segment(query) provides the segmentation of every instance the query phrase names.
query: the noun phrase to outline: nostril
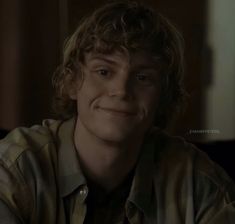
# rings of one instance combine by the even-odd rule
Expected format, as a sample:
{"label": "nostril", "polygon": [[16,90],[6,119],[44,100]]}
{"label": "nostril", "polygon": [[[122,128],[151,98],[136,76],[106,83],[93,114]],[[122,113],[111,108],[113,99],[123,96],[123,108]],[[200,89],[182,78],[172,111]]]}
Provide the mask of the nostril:
{"label": "nostril", "polygon": [[111,90],[109,95],[112,96],[125,96],[127,93],[127,91],[123,89],[113,89]]}
{"label": "nostril", "polygon": [[130,89],[126,88],[114,88],[115,89],[111,89],[109,92],[109,96],[114,97],[116,97],[122,99],[132,98],[132,95]]}

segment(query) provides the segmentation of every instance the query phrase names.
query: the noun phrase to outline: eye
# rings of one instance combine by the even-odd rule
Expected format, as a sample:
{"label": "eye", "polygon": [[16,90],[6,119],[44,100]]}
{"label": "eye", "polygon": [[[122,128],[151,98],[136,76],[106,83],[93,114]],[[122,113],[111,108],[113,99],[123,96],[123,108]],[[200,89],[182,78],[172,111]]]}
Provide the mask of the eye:
{"label": "eye", "polygon": [[96,71],[99,75],[104,76],[108,76],[110,72],[106,69],[99,69]]}
{"label": "eye", "polygon": [[138,73],[140,74],[136,74],[136,76],[137,80],[141,81],[145,81],[149,78],[148,77],[147,75],[143,73]]}
{"label": "eye", "polygon": [[90,70],[91,72],[94,76],[94,77],[102,79],[110,79],[113,75],[113,71],[114,73],[113,69],[107,66],[101,65],[97,65],[99,66],[96,66]]}
{"label": "eye", "polygon": [[152,80],[150,75],[146,73],[137,73],[136,76],[137,81],[141,84],[148,85],[152,84]]}

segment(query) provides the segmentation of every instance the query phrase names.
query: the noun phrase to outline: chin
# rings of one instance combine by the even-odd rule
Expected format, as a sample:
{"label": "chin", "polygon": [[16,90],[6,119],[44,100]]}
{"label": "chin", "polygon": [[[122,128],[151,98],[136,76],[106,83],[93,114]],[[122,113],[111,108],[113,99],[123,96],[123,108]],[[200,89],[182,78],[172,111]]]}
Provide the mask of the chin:
{"label": "chin", "polygon": [[137,128],[126,127],[122,127],[112,126],[106,125],[105,127],[99,128],[95,130],[94,131],[93,133],[101,140],[109,142],[118,143],[126,142],[129,139],[137,134],[136,129]]}

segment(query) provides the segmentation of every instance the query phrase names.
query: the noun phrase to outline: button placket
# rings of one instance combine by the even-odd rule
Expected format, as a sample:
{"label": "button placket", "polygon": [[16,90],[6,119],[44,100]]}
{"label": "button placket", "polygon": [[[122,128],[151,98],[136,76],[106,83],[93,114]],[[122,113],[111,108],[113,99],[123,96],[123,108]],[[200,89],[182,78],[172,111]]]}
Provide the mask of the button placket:
{"label": "button placket", "polygon": [[71,224],[82,224],[84,222],[87,210],[87,207],[85,203],[84,203],[86,198],[88,194],[88,190],[87,186],[81,186],[81,187],[77,192],[77,196],[75,200],[75,204],[73,213],[72,214]]}
{"label": "button placket", "polygon": [[84,202],[88,194],[88,190],[87,186],[82,186],[80,190],[79,188],[79,197],[81,200],[81,202]]}

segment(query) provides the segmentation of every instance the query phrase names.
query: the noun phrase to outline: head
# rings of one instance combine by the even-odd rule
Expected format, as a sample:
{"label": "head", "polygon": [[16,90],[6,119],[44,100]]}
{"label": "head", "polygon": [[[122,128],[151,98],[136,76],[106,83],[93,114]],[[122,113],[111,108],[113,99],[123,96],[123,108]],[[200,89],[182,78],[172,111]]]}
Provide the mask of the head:
{"label": "head", "polygon": [[157,60],[159,65],[160,82],[160,96],[156,103],[157,105],[154,122],[159,128],[165,128],[168,122],[176,112],[178,112],[184,98],[183,77],[183,57],[182,40],[181,36],[174,26],[163,16],[141,4],[131,1],[109,3],[98,9],[92,14],[82,20],[77,29],[67,41],[65,46],[62,63],[58,68],[53,77],[53,83],[56,91],[55,104],[55,109],[62,119],[66,119],[77,114],[77,102],[70,95],[71,87],[75,80],[79,79],[81,84],[85,74],[80,69],[85,62],[86,56],[91,53],[106,54],[111,54],[114,52],[125,52],[130,55],[140,52],[144,52]]}

